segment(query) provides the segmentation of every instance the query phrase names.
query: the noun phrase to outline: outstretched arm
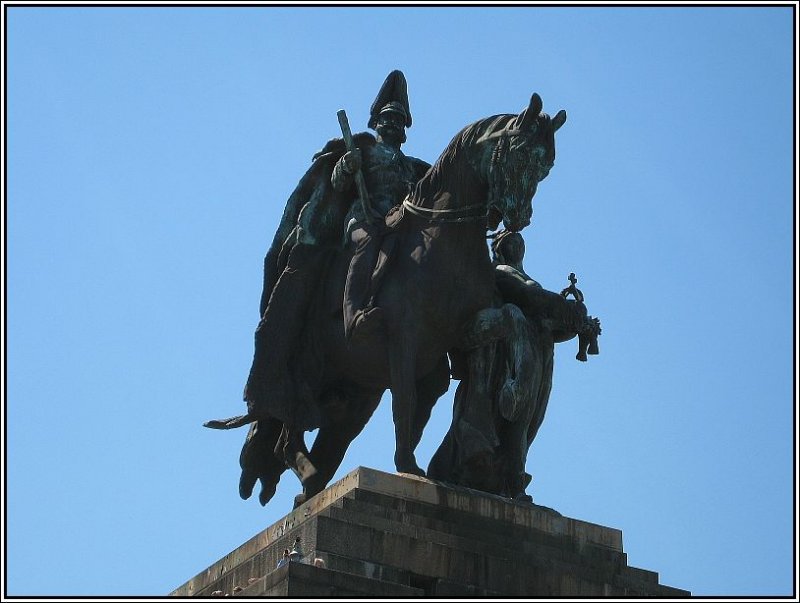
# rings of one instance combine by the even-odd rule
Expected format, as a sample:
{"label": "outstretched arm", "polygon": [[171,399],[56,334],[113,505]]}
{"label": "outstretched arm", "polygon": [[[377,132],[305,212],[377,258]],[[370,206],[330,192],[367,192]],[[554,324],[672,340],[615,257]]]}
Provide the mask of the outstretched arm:
{"label": "outstretched arm", "polygon": [[521,308],[527,317],[541,321],[542,325],[551,331],[556,342],[561,342],[573,338],[581,328],[586,314],[585,306],[570,300],[566,300],[563,296],[545,289],[533,280],[525,280],[513,272],[499,269],[495,270],[496,284],[504,302],[513,304]]}

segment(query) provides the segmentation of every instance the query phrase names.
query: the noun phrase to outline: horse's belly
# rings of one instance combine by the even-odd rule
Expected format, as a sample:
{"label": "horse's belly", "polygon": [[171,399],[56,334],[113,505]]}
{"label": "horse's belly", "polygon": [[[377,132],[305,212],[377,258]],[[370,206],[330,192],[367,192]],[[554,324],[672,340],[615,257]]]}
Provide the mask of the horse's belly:
{"label": "horse's belly", "polygon": [[374,390],[388,389],[390,385],[390,374],[388,358],[386,347],[382,345],[364,344],[355,346],[345,345],[343,341],[333,348],[327,359],[324,383],[333,384],[340,382],[351,382],[363,388]]}
{"label": "horse's belly", "polygon": [[[385,339],[365,342],[355,345],[346,344],[343,337],[330,349],[325,364],[325,374],[322,382],[327,386],[343,382],[353,383],[365,389],[376,390],[390,389],[391,383],[391,375],[389,359],[389,349]],[[438,341],[418,348],[415,355],[415,373],[417,380],[429,373],[435,368],[437,361],[449,350]]]}
{"label": "horse's belly", "polygon": [[[479,237],[477,245],[469,246],[462,237],[439,250],[442,241],[434,245],[431,238],[418,233],[405,239],[395,255],[391,269],[387,272],[377,298],[377,306],[383,308],[386,321],[387,335],[353,345],[345,341],[341,313],[328,318],[325,333],[325,384],[334,384],[339,381],[348,381],[372,389],[390,388],[390,350],[397,355],[397,341],[406,341],[415,362],[415,375],[418,380],[433,370],[440,358],[459,342],[463,327],[478,311],[491,305],[494,288],[494,275],[483,239]],[[338,269],[342,281],[346,273],[346,263]],[[415,250],[424,250],[420,256]]]}

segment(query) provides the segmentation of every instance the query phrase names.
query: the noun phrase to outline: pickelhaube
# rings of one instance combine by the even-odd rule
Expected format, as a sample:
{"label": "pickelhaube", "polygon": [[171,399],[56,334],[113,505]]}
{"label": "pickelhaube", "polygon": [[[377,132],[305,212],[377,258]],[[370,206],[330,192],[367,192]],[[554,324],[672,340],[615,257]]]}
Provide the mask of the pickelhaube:
{"label": "pickelhaube", "polygon": [[386,78],[375,100],[372,104],[370,110],[370,119],[367,126],[371,129],[375,129],[378,117],[383,111],[395,111],[405,116],[405,127],[411,127],[412,119],[409,106],[407,88],[407,83],[404,74],[399,70],[394,70]]}

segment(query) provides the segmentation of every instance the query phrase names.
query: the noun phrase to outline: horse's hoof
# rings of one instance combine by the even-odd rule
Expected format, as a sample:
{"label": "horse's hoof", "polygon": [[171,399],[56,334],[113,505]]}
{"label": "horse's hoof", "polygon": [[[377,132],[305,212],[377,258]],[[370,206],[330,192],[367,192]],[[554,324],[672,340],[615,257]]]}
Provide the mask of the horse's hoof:
{"label": "horse's hoof", "polygon": [[396,469],[398,473],[403,473],[415,475],[421,477],[426,477],[425,471],[415,464],[412,465],[397,465]]}
{"label": "horse's hoof", "polygon": [[425,477],[425,472],[417,465],[415,457],[413,453],[409,454],[397,453],[395,455],[395,465],[398,473],[407,473],[422,477]]}
{"label": "horse's hoof", "polygon": [[267,481],[262,478],[261,483],[262,486],[259,495],[259,501],[261,506],[265,506],[269,502],[276,492],[277,482]]}
{"label": "horse's hoof", "polygon": [[257,474],[253,471],[244,468],[240,477],[239,490],[239,494],[242,499],[245,500],[249,499],[252,494],[253,489],[258,479]]}
{"label": "horse's hoof", "polygon": [[294,504],[293,508],[297,508],[308,500],[308,497],[305,493],[301,493],[294,497]]}

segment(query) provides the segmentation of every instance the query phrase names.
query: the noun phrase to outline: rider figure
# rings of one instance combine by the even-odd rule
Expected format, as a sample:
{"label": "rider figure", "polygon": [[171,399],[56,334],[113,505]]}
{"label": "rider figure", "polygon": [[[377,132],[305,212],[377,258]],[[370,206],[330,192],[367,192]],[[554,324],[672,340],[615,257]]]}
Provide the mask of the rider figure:
{"label": "rider figure", "polygon": [[[344,295],[343,312],[346,338],[361,338],[380,324],[380,309],[372,307],[370,284],[380,249],[380,240],[385,227],[384,219],[390,209],[402,201],[429,166],[423,161],[404,155],[400,146],[406,140],[405,127],[411,127],[411,117],[406,94],[391,94],[397,87],[391,74],[372,107],[369,126],[377,131],[376,145],[346,153],[334,167],[331,181],[335,190],[344,191],[354,188],[354,175],[359,168],[363,171],[369,198],[369,215],[361,203],[354,203],[347,217],[346,236],[354,246],[354,254],[350,264]],[[395,71],[394,79],[402,78],[401,72]]]}
{"label": "rider figure", "polygon": [[[378,324],[378,313],[371,306],[371,276],[376,265],[386,213],[400,202],[430,166],[425,162],[403,154],[399,147],[406,139],[405,128],[411,126],[406,80],[402,72],[395,70],[387,77],[371,107],[368,127],[376,131],[377,137],[364,133],[355,135],[356,151],[345,151],[342,139],[331,140],[319,154],[290,199],[300,198],[303,208],[287,243],[276,239],[265,261],[265,284],[261,306],[262,317],[255,334],[255,354],[244,396],[250,413],[258,417],[270,416],[280,420],[293,429],[314,429],[319,417],[312,401],[301,391],[297,392],[296,379],[302,379],[290,365],[293,352],[299,348],[307,313],[318,282],[324,275],[330,253],[330,241],[342,240],[342,229],[335,233],[330,230],[345,227],[345,240],[356,246],[346,281],[343,309],[346,336]],[[369,198],[359,201],[354,175],[360,169],[363,173]],[[268,270],[275,265],[274,257],[288,255],[279,278],[268,277]],[[347,215],[336,214],[342,206]]]}

